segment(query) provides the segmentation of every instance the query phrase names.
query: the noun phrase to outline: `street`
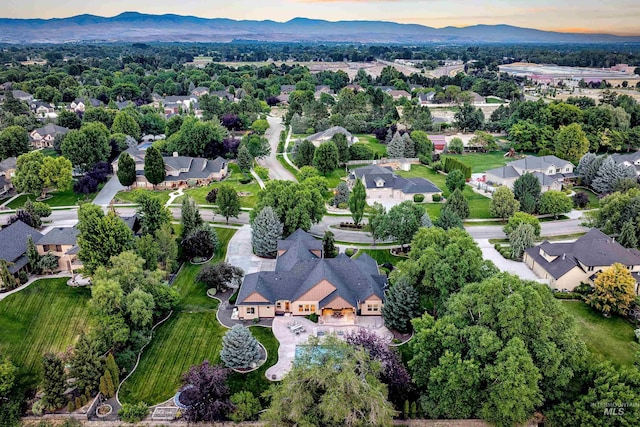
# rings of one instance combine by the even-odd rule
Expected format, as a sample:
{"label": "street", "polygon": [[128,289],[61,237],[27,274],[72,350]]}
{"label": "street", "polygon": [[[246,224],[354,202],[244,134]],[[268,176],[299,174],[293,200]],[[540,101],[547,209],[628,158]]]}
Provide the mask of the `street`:
{"label": "street", "polygon": [[276,156],[281,131],[285,129],[282,123],[282,119],[270,116],[266,116],[270,126],[265,134],[269,141],[271,149],[271,153],[268,157],[258,160],[258,164],[269,169],[269,177],[273,180],[281,180],[296,181],[296,178],[286,169],[281,165]]}

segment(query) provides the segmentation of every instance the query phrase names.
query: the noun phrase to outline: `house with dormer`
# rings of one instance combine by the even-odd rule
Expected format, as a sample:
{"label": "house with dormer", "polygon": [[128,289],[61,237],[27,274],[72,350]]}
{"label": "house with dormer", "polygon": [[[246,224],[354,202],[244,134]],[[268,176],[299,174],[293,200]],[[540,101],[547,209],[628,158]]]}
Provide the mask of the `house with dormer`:
{"label": "house with dormer", "polygon": [[620,263],[626,266],[636,280],[636,294],[639,294],[640,272],[640,252],[636,249],[628,249],[621,245],[612,238],[594,227],[587,233],[574,242],[553,243],[546,241],[535,247],[528,248],[525,252],[523,258],[524,263],[538,276],[542,279],[548,280],[549,285],[552,289],[560,291],[572,291],[582,283],[592,284],[599,273],[616,263]]}
{"label": "house with dormer", "polygon": [[395,174],[391,167],[384,167],[377,165],[371,165],[352,170],[349,175],[349,184],[354,185],[356,180],[361,180],[364,185],[366,190],[367,201],[370,205],[377,201],[386,204],[391,201],[395,205],[407,200],[413,200],[415,195],[422,194],[425,202],[432,202],[435,194],[442,196],[442,191],[433,183],[427,179],[418,177],[412,178],[407,178],[401,177]]}
{"label": "house with dormer", "polygon": [[564,160],[552,155],[546,156],[527,156],[522,159],[511,162],[504,166],[496,169],[487,170],[485,174],[485,181],[496,186],[506,186],[513,190],[513,185],[518,178],[527,173],[533,174],[539,181],[541,185],[541,192],[552,190],[560,191],[564,183],[577,177],[574,172],[574,166],[571,162]]}
{"label": "house with dormer", "polygon": [[33,148],[36,149],[50,148],[53,147],[54,142],[56,135],[62,135],[66,134],[69,130],[68,128],[52,124],[48,124],[43,127],[33,130],[29,135],[30,141]]}
{"label": "house with dormer", "polygon": [[246,275],[238,292],[236,303],[239,320],[249,320],[263,318],[272,318],[279,315],[302,316],[313,314],[324,317],[339,316],[354,320],[356,316],[380,316],[384,300],[384,290],[387,284],[387,277],[379,273],[376,261],[366,254],[354,260],[342,254],[334,258],[324,258],[322,242],[299,228],[292,235],[278,242],[275,271],[263,271]]}
{"label": "house with dormer", "polygon": [[68,110],[78,113],[84,113],[87,108],[96,108],[104,106],[103,102],[97,99],[93,98],[76,98],[68,105]]}

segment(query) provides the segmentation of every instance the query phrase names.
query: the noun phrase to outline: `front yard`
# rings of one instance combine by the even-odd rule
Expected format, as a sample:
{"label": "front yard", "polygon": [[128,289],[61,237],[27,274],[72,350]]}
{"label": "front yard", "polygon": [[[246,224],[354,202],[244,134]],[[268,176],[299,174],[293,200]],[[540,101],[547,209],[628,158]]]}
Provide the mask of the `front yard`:
{"label": "front yard", "polygon": [[512,161],[516,160],[509,157],[504,157],[505,151],[492,151],[487,153],[466,153],[458,155],[452,154],[442,156],[443,161],[445,157],[452,157],[468,165],[472,168],[472,173],[482,173],[488,170],[501,167]]}
{"label": "front yard", "polygon": [[[43,202],[51,207],[76,206],[81,202],[94,200],[97,193],[93,193],[88,195],[80,194],[75,193],[72,189],[65,191],[58,191],[49,193],[52,197],[43,201]],[[36,201],[36,196],[32,194],[23,194],[9,203],[7,206],[10,209],[17,209],[22,207],[27,200]]]}

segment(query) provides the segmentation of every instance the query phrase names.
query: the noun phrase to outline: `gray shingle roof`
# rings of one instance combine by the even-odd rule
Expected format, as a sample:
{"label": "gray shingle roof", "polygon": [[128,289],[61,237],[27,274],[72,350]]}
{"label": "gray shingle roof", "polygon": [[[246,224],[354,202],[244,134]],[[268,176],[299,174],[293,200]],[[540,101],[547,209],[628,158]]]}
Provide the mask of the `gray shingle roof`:
{"label": "gray shingle roof", "polygon": [[620,153],[615,153],[611,155],[611,158],[617,163],[622,163],[626,161],[632,163],[636,163],[634,162],[640,161],[640,151],[635,151],[637,152],[624,154]]}
{"label": "gray shingle roof", "polygon": [[339,126],[335,126],[320,132],[318,132],[307,137],[306,139],[310,141],[323,140],[332,138],[335,135],[340,133],[345,135],[349,143],[351,142],[353,137],[351,133],[343,127]]}
{"label": "gray shingle roof", "polygon": [[35,243],[39,245],[75,245],[77,241],[77,238],[80,232],[76,227],[56,227],[50,231],[37,241]]}
{"label": "gray shingle roof", "polygon": [[516,178],[520,176],[520,174],[511,166],[508,165],[503,167],[492,169],[486,171],[486,174],[490,174],[501,178]]}
{"label": "gray shingle roof", "polygon": [[15,169],[17,165],[17,158],[15,157],[10,157],[0,161],[0,172],[6,171],[10,169]]}
{"label": "gray shingle roof", "polygon": [[27,237],[30,235],[35,243],[44,236],[33,228],[21,221],[17,221],[1,230],[0,231],[0,259],[3,259],[9,262],[14,262],[24,254],[25,254],[27,247]]}
{"label": "gray shingle roof", "polygon": [[35,129],[35,131],[39,134],[43,136],[45,135],[49,135],[66,134],[69,130],[68,128],[49,123],[43,127]]}
{"label": "gray shingle roof", "polygon": [[431,193],[441,193],[442,191],[437,186],[427,179],[418,177],[410,178],[406,178],[395,175],[389,167],[383,167],[375,165],[354,169],[351,173],[351,178],[358,178],[362,180],[363,176],[366,189],[381,188],[391,188],[399,190],[406,194]]}
{"label": "gray shingle roof", "polygon": [[208,177],[213,173],[217,173],[221,171],[226,164],[226,160],[221,157],[211,160],[203,158],[195,158],[180,156],[178,157],[164,157],[165,164],[176,169],[188,168],[188,172],[182,172],[177,176],[166,176],[165,181],[180,181],[188,179],[204,179]]}
{"label": "gray shingle roof", "polygon": [[553,155],[549,155],[545,156],[526,156],[525,158],[511,162],[507,165],[518,167],[526,170],[547,169],[551,166],[554,166],[560,168],[564,167],[570,164],[570,162],[559,158]]}

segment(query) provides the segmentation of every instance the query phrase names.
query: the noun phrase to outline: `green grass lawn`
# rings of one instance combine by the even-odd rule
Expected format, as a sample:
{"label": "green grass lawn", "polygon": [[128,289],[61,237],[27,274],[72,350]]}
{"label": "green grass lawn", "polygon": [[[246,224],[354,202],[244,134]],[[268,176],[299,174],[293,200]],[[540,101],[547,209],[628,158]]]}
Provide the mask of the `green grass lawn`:
{"label": "green grass lawn", "polygon": [[47,352],[61,352],[74,343],[81,332],[88,328],[90,289],[86,288],[74,288],[66,285],[67,278],[40,279],[27,288],[0,301],[0,354],[9,356],[13,364],[19,367],[19,376],[22,383],[28,386],[36,386],[41,368],[42,355]]}
{"label": "green grass lawn", "polygon": [[[470,186],[466,186],[464,190],[463,194],[469,203],[470,211],[470,218],[479,219],[491,218],[489,211],[491,199],[480,194],[474,192]],[[448,197],[449,192],[445,184],[446,176],[438,173],[430,168],[422,165],[412,165],[411,171],[396,171],[397,174],[404,177],[422,177],[427,179],[443,190],[444,198]],[[423,203],[432,220],[438,217],[443,205],[442,203]]]}
{"label": "green grass lawn", "polygon": [[[276,157],[283,167],[293,174],[296,178],[297,179],[299,171],[294,167],[288,163],[284,157],[284,155],[278,154]],[[289,159],[293,161],[293,158],[292,160],[290,155]]]}
{"label": "green grass lawn", "polygon": [[628,321],[620,317],[614,316],[607,318],[581,301],[560,301],[564,307],[577,321],[581,337],[586,343],[588,351],[599,360],[608,360],[617,365],[632,366],[635,358],[635,354],[640,350],[640,346],[635,339],[634,328]]}
{"label": "green grass lawn", "polygon": [[47,157],[53,157],[55,158],[60,156],[60,155],[55,149],[51,148],[46,148],[42,150],[41,149],[42,154]]}
{"label": "green grass lawn", "polygon": [[472,173],[480,173],[485,172],[488,170],[501,167],[514,160],[513,158],[504,157],[505,151],[493,151],[488,153],[467,153],[459,155],[452,155],[442,156],[443,160],[447,157],[452,157],[466,164],[472,168]]}
{"label": "green grass lawn", "polygon": [[116,194],[115,199],[115,203],[127,203],[136,204],[138,196],[143,193],[150,195],[152,198],[160,200],[163,205],[168,201],[170,197],[169,194],[175,190],[162,190],[140,189],[134,189],[127,191],[121,191]]}
{"label": "green grass lawn", "polygon": [[[220,363],[219,353],[222,347],[222,338],[228,329],[220,325],[215,317],[218,301],[206,296],[206,289],[194,279],[201,267],[185,264],[174,284],[180,295],[180,300],[173,316],[158,328],[150,345],[145,349],[137,370],[124,384],[119,395],[123,402],[133,402],[144,401],[150,404],[156,404],[171,398],[181,385],[181,376],[191,366],[208,359],[211,363]],[[268,360],[260,369],[245,375],[234,373],[230,376],[229,383],[232,391],[249,390],[258,395],[268,387],[269,383],[263,372],[277,360],[278,343],[270,330],[259,327],[251,327],[252,332],[266,348],[268,353]],[[213,261],[224,259],[228,243],[235,230],[216,228],[221,245]]]}
{"label": "green grass lawn", "polygon": [[595,193],[591,190],[587,188],[583,187],[573,187],[574,192],[582,192],[586,193],[589,199],[589,202],[585,209],[595,209],[599,208],[599,199]]}
{"label": "green grass lawn", "polygon": [[[52,197],[43,202],[51,207],[72,206],[76,206],[80,202],[93,200],[97,193],[86,195],[74,193],[72,189],[67,191],[51,192]],[[13,209],[17,209],[23,206],[27,199],[35,201],[37,196],[30,194],[22,195],[15,199],[7,205],[8,208]]]}
{"label": "green grass lawn", "polygon": [[375,136],[367,134],[357,134],[353,136],[357,136],[359,143],[363,143],[367,145],[371,148],[373,152],[378,154],[381,158],[382,157],[386,156],[386,151],[387,147],[378,140]]}
{"label": "green grass lawn", "polygon": [[[211,189],[220,187],[221,185],[226,184],[230,185],[239,193],[247,193],[239,196],[241,207],[253,208],[257,200],[257,194],[260,188],[256,181],[254,180],[247,184],[241,184],[239,181],[245,177],[243,175],[235,164],[230,164],[229,169],[231,172],[227,178],[220,182],[213,183],[207,186],[189,189],[185,190],[185,194],[187,194],[195,200],[197,204],[211,204],[206,201],[206,196]],[[179,197],[173,202],[178,204],[182,202],[183,197]]]}
{"label": "green grass lawn", "polygon": [[501,104],[505,101],[497,97],[490,96],[485,98],[487,104]]}
{"label": "green grass lawn", "polygon": [[366,253],[374,259],[380,265],[388,262],[394,265],[407,258],[392,255],[389,249],[381,249],[377,250],[373,249],[360,249],[354,257],[357,258]]}

